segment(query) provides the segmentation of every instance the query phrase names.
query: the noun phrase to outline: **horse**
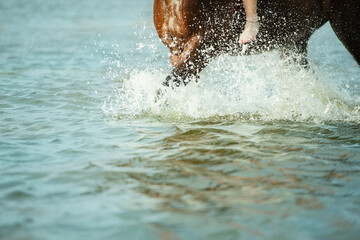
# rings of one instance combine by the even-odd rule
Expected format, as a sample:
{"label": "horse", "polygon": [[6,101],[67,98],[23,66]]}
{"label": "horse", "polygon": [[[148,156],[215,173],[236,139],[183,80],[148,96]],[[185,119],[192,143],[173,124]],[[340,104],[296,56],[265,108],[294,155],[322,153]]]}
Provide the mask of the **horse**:
{"label": "horse", "polygon": [[154,24],[158,35],[161,40],[170,50],[170,60],[173,68],[170,74],[162,84],[166,86],[180,86],[183,82],[184,86],[192,80],[197,80],[201,71],[215,58],[222,54],[237,55],[253,54],[276,49],[281,51],[283,56],[293,56],[294,61],[304,67],[308,67],[307,54],[307,45],[312,34],[328,21],[336,35],[360,66],[360,0],[258,0],[257,6],[260,23],[260,30],[255,40],[245,45],[238,44],[238,38],[245,25],[245,11],[241,0],[154,0],[153,11]]}

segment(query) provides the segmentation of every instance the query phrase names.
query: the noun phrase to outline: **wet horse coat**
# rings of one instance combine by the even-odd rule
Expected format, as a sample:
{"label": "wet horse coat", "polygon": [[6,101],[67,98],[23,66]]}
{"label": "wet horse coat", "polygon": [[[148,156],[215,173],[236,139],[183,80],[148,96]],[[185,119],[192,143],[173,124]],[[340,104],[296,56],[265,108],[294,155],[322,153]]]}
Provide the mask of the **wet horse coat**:
{"label": "wet horse coat", "polygon": [[163,43],[170,49],[170,57],[173,68],[172,72],[163,84],[168,86],[172,84],[179,86],[181,82],[185,83],[197,78],[201,70],[214,58],[222,54],[250,54],[275,49],[280,49],[286,54],[293,53],[301,57],[296,60],[303,65],[307,66],[307,46],[309,38],[316,30],[329,21],[337,36],[360,66],[360,0],[258,0],[258,14],[260,18],[260,30],[255,41],[247,45],[246,49],[238,44],[238,38],[245,24],[245,14],[241,0],[154,0],[154,23],[158,34]]}

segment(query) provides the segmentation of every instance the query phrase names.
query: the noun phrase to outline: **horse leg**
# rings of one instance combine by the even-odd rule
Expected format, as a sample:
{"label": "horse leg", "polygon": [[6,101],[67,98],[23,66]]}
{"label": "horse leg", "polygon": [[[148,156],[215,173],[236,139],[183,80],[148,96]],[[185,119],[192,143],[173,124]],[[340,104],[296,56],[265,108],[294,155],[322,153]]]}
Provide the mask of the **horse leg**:
{"label": "horse leg", "polygon": [[330,23],[334,31],[338,38],[344,45],[353,57],[360,66],[360,1],[356,0],[338,1],[334,0],[332,3],[332,7],[333,11],[331,11],[330,16]]}
{"label": "horse leg", "polygon": [[308,42],[309,38],[308,37],[296,42],[292,45],[287,47],[287,48],[280,50],[280,56],[287,64],[294,63],[299,65],[305,68],[308,68],[307,50]]}
{"label": "horse leg", "polygon": [[194,35],[188,39],[182,49],[175,51],[171,51],[171,55],[170,57],[173,68],[172,72],[166,79],[163,83],[164,86],[174,86],[178,87],[181,83],[188,84],[192,80],[198,80],[198,75],[207,65],[210,61],[212,57],[212,52],[207,50],[203,37],[200,35]]}

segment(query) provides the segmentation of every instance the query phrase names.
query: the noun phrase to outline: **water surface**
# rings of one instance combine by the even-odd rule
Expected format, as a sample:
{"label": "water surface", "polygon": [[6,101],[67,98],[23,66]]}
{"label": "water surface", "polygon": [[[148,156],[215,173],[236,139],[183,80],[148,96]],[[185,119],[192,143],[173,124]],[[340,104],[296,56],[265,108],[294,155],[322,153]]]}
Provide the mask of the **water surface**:
{"label": "water surface", "polygon": [[308,53],[312,71],[299,70],[296,66],[286,66],[276,52],[244,57],[223,56],[212,63],[202,74],[200,82],[174,91],[163,90],[162,98],[155,100],[162,81],[171,70],[167,50],[158,39],[152,24],[152,1],[124,1],[14,0],[0,2],[0,223],[0,239],[277,239],[356,239],[360,234],[360,86],[359,67],[335,36],[328,24],[315,33],[310,42]]}

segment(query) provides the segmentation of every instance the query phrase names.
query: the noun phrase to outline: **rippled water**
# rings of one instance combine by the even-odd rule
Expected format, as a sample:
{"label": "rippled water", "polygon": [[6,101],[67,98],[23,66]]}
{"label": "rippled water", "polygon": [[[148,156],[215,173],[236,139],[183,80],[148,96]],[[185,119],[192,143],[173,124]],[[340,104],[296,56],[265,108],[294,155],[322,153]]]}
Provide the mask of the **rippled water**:
{"label": "rippled water", "polygon": [[[170,70],[167,49],[159,42],[152,25],[152,1],[124,1],[14,0],[0,2],[0,212],[0,239],[304,239],[357,239],[360,235],[360,80],[359,67],[337,39],[328,24],[317,32],[310,41],[309,52],[311,71],[298,70],[296,66],[285,66],[276,52],[246,57],[222,57],[213,62],[202,74],[201,81],[173,91],[161,89],[161,82]],[[162,92],[161,98],[156,98],[159,88]]]}

